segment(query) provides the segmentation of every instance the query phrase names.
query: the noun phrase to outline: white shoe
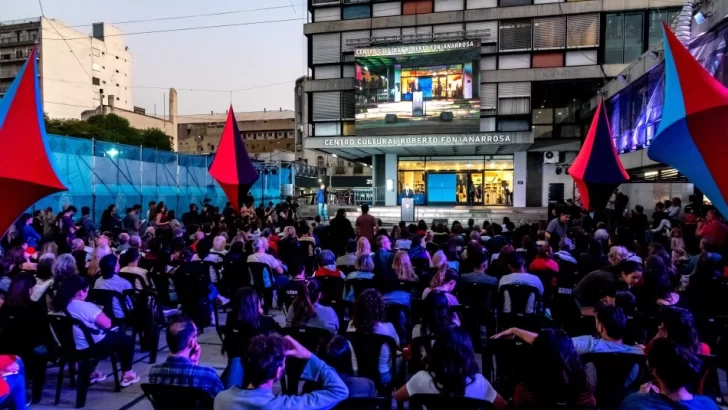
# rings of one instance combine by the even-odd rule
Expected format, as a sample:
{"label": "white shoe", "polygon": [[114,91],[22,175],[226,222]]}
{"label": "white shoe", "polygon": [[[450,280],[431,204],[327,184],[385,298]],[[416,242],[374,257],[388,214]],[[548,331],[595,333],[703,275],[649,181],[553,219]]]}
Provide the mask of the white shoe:
{"label": "white shoe", "polygon": [[230,303],[230,299],[223,296],[219,296],[218,300],[220,305],[223,306],[225,306],[229,304]]}

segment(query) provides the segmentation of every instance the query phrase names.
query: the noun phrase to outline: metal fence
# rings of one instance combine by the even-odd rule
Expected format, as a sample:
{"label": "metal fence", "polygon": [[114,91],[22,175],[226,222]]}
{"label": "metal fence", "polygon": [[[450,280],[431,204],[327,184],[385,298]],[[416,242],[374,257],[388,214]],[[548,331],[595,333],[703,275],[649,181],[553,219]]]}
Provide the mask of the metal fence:
{"label": "metal fence", "polygon": [[[61,179],[69,190],[49,196],[34,204],[30,211],[52,207],[56,213],[64,206],[72,204],[79,209],[84,206],[90,206],[94,220],[100,219],[102,211],[114,203],[122,214],[126,208],[138,204],[146,205],[150,201],[164,201],[170,210],[175,210],[178,216],[187,211],[190,203],[200,203],[208,197],[215,206],[224,206],[227,200],[223,191],[209,174],[208,169],[213,159],[213,155],[190,155],[120,144],[53,135],[48,135],[51,158]],[[258,179],[250,191],[258,204],[262,195],[264,201],[279,202],[282,184],[291,184],[293,179],[290,167],[279,167],[275,175],[270,174]]]}

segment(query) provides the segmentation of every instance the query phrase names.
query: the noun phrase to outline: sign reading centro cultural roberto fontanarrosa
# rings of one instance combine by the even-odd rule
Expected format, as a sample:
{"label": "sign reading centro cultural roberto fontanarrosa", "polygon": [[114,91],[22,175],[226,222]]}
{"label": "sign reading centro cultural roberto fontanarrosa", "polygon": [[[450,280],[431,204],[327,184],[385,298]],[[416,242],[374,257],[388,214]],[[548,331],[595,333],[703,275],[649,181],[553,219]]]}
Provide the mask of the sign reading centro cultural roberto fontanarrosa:
{"label": "sign reading centro cultural roberto fontanarrosa", "polygon": [[343,137],[335,137],[322,139],[324,147],[368,147],[366,146],[379,147],[410,146],[423,146],[421,145],[433,146],[487,144],[505,144],[514,142],[512,136],[508,134],[477,134],[473,135],[441,136],[405,136],[383,137]]}
{"label": "sign reading centro cultural roberto fontanarrosa", "polygon": [[355,49],[355,57],[393,56],[400,55],[421,54],[442,52],[447,51],[467,49],[475,47],[479,47],[479,41],[473,40],[467,40],[463,41],[406,45],[398,45],[386,47],[372,47]]}

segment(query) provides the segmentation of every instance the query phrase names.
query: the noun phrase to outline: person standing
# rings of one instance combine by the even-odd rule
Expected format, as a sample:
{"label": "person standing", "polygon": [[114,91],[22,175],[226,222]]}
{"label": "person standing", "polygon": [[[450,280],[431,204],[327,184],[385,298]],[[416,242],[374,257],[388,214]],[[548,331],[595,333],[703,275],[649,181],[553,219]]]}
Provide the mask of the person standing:
{"label": "person standing", "polygon": [[369,210],[369,204],[362,204],[361,207],[362,214],[358,217],[355,223],[358,237],[364,237],[368,239],[370,243],[374,243],[375,234],[378,229],[377,223],[376,219],[372,216],[368,214]]}
{"label": "person standing", "polygon": [[328,212],[327,205],[328,201],[327,192],[325,185],[321,184],[320,188],[316,191],[315,198],[316,202],[318,205],[318,215],[324,220],[328,220]]}
{"label": "person standing", "polygon": [[141,225],[138,215],[142,209],[142,205],[136,204],[127,214],[123,222],[123,228],[127,230],[127,233],[131,236],[139,236],[139,232]]}
{"label": "person standing", "polygon": [[402,198],[413,198],[414,196],[414,191],[411,189],[409,187],[406,183],[401,194]]}

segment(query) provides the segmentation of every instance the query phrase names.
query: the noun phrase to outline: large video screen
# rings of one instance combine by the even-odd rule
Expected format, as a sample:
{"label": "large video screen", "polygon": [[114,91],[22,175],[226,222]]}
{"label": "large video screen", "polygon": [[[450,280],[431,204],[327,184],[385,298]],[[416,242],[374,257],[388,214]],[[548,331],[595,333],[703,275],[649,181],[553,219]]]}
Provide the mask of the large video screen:
{"label": "large video screen", "polygon": [[471,133],[480,132],[480,43],[476,40],[465,41],[361,48],[355,51],[356,75],[356,134],[362,136],[410,135],[432,134]]}

